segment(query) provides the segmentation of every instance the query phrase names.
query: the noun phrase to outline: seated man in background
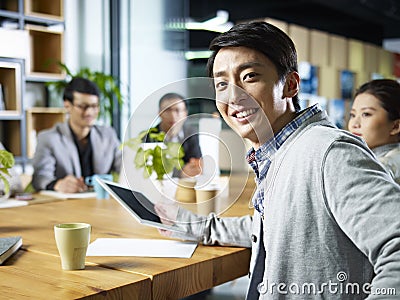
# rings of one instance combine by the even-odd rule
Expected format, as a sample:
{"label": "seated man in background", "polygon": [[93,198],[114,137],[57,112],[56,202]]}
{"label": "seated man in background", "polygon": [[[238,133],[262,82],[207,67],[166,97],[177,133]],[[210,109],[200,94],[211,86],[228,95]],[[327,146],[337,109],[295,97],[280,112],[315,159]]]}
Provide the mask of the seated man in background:
{"label": "seated man in background", "polygon": [[82,192],[88,189],[83,178],[97,174],[103,174],[120,171],[122,156],[119,148],[120,142],[113,127],[95,125],[99,112],[99,89],[93,82],[83,78],[74,78],[66,87],[64,93],[64,105],[69,117],[65,123],[58,123],[52,128],[38,133],[37,146],[33,161],[34,172],[32,181],[33,187],[37,190],[45,189],[68,193]]}
{"label": "seated man in background", "polygon": [[[176,93],[166,93],[159,101],[159,116],[161,120],[159,124],[155,127],[160,131],[165,132],[165,141],[170,142],[177,142],[181,143],[184,150],[184,158],[183,158],[185,165],[179,173],[175,171],[173,176],[180,177],[193,177],[201,173],[201,163],[200,159],[202,155],[199,143],[199,138],[197,133],[194,128],[185,123],[188,115],[186,104],[183,97]],[[146,142],[152,142],[147,136]]]}

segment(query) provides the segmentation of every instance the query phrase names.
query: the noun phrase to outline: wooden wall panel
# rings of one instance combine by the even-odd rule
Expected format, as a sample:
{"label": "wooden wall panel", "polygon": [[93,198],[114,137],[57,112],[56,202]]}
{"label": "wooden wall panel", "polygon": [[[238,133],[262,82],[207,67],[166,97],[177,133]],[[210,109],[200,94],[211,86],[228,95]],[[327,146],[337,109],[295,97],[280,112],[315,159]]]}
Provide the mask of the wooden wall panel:
{"label": "wooden wall panel", "polygon": [[289,35],[293,41],[296,47],[298,56],[298,61],[309,61],[310,36],[310,30],[307,28],[302,26],[291,24],[289,24]]}
{"label": "wooden wall panel", "polygon": [[319,73],[319,93],[320,95],[329,99],[336,99],[341,98],[340,91],[340,72],[337,68],[329,66],[325,66],[322,68],[320,68]]}
{"label": "wooden wall panel", "polygon": [[360,41],[352,39],[349,39],[348,56],[349,61],[348,62],[348,69],[355,72],[360,72],[364,71],[365,55],[365,49],[364,44]]}
{"label": "wooden wall panel", "polygon": [[344,70],[348,69],[348,53],[349,55],[348,46],[348,40],[344,37],[330,34],[329,37],[329,65],[338,69]]}
{"label": "wooden wall panel", "polygon": [[385,77],[392,77],[394,73],[394,55],[393,53],[382,48],[379,49],[379,54],[378,73],[384,76]]}
{"label": "wooden wall panel", "polygon": [[270,18],[265,18],[264,21],[269,23],[277,27],[287,34],[288,34],[289,30],[289,24],[287,22]]}
{"label": "wooden wall panel", "polygon": [[314,29],[310,31],[310,63],[313,65],[320,66],[324,66],[329,65],[329,37],[328,33],[322,31],[316,30],[315,31]]}
{"label": "wooden wall panel", "polygon": [[365,57],[364,68],[365,72],[370,73],[368,74],[376,73],[378,72],[379,56],[379,54],[378,47],[374,45],[367,43],[365,43],[364,46]]}
{"label": "wooden wall panel", "polygon": [[371,80],[371,75],[363,70],[364,71],[355,72],[355,88],[356,90],[363,84]]}

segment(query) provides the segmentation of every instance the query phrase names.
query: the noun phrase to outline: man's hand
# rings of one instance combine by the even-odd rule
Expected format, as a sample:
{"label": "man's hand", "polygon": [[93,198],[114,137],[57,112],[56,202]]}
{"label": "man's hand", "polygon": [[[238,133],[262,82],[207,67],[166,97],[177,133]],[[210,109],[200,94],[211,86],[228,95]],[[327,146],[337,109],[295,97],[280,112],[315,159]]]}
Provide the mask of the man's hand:
{"label": "man's hand", "polygon": [[[160,201],[162,202],[157,202],[154,207],[157,214],[160,218],[163,224],[171,225],[175,224],[175,222],[177,218],[179,207],[175,202],[171,201],[165,202],[167,201]],[[159,232],[164,236],[170,237],[172,234],[172,232],[164,229],[158,229]]]}
{"label": "man's hand", "polygon": [[201,174],[202,172],[202,159],[200,158],[191,158],[187,164],[185,164],[181,171],[182,177],[194,177]]}
{"label": "man's hand", "polygon": [[59,192],[68,193],[74,193],[87,191],[88,188],[84,182],[83,178],[77,178],[72,175],[68,175],[62,179],[59,179],[54,186],[54,190]]}

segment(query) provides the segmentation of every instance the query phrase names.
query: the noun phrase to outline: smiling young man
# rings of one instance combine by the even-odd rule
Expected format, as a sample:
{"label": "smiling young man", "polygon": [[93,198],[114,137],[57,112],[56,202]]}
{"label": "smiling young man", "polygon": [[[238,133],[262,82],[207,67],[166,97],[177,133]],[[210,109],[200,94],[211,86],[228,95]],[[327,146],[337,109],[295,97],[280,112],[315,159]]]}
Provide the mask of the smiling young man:
{"label": "smiling young man", "polygon": [[119,148],[120,143],[113,128],[106,126],[95,125],[99,112],[99,94],[98,87],[92,82],[83,78],[74,78],[66,87],[64,93],[64,106],[69,117],[66,122],[57,124],[53,128],[39,132],[37,146],[33,162],[34,171],[32,183],[36,190],[46,189],[69,193],[85,191],[87,187],[84,182],[84,178],[96,174],[103,174],[120,171],[122,157]]}
{"label": "smiling young man", "polygon": [[335,127],[317,104],[301,111],[298,102],[299,81],[295,46],[289,37],[273,25],[262,22],[238,24],[214,39],[209,47],[213,51],[208,64],[209,75],[213,78],[218,109],[230,127],[253,144],[246,158],[256,174],[257,190],[252,200],[255,208],[254,217],[221,218],[212,213],[205,219],[179,208],[174,211],[172,206],[161,204],[156,206],[157,213],[168,222],[187,231],[185,235],[162,231],[166,235],[199,241],[205,244],[236,245],[253,248],[250,269],[250,283],[247,294],[248,299],[351,299],[375,298],[381,291],[386,291],[385,299],[396,298],[400,293],[400,219],[397,214],[400,210],[400,188],[388,175],[362,140]]}
{"label": "smiling young man", "polygon": [[287,74],[283,80],[278,73],[274,65],[265,55],[258,51],[243,46],[222,48],[214,59],[213,75],[215,83],[217,107],[228,125],[240,134],[243,138],[247,138],[257,149],[271,137],[270,133],[264,126],[268,126],[268,121],[273,132],[277,132],[297,115],[295,107],[297,102],[293,103],[292,99],[299,91],[299,76],[295,69]]}

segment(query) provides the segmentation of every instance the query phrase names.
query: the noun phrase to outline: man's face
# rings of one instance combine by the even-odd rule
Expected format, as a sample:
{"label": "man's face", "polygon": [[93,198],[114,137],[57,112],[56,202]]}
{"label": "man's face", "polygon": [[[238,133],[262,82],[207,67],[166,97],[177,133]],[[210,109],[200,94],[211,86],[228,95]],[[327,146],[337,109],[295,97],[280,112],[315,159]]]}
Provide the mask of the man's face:
{"label": "man's face", "polygon": [[186,106],[183,100],[178,98],[173,98],[171,99],[167,99],[162,102],[160,107],[160,111],[159,115],[161,119],[161,129],[166,132],[172,130],[175,134],[179,131],[187,117],[187,111]]}
{"label": "man's face", "polygon": [[249,139],[256,148],[272,136],[271,127],[274,132],[282,127],[279,120],[281,116],[285,113],[286,105],[283,95],[284,85],[279,79],[276,68],[272,62],[262,53],[252,49],[244,47],[228,47],[220,49],[215,58],[213,69],[214,84],[216,91],[217,108],[228,125],[244,138]]}
{"label": "man's face", "polygon": [[73,92],[73,103],[68,101],[64,101],[64,105],[70,115],[70,119],[71,125],[83,128],[93,126],[98,116],[99,112],[99,98],[95,95],[85,94],[77,92]]}

